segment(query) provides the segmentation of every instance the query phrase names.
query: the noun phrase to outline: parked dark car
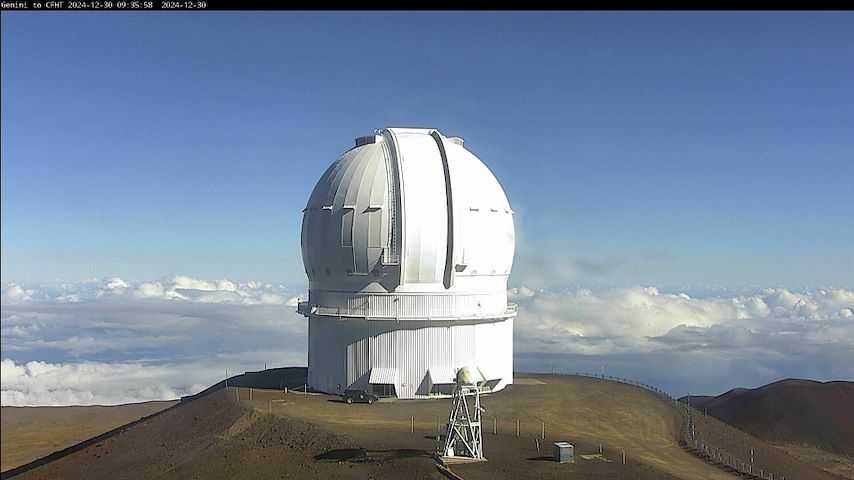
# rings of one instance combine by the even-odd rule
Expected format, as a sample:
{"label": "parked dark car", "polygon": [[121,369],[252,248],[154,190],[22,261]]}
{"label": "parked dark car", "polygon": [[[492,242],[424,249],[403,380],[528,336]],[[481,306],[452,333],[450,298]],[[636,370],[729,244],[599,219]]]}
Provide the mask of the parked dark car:
{"label": "parked dark car", "polygon": [[366,403],[371,404],[379,398],[375,395],[370,393],[364,390],[346,390],[343,395],[343,398],[346,403],[351,404],[355,402],[360,403]]}

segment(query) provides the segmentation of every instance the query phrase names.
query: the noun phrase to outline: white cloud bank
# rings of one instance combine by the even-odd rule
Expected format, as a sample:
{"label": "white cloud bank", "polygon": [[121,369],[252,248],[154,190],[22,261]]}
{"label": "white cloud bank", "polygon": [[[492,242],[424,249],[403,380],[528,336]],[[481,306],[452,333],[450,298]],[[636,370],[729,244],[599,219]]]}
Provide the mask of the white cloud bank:
{"label": "white cloud bank", "polygon": [[766,289],[751,293],[725,297],[694,298],[684,293],[663,293],[655,288],[582,289],[566,292],[537,292],[524,288],[511,290],[511,300],[520,304],[515,333],[518,369],[600,372],[603,364],[609,374],[642,379],[666,387],[674,393],[720,393],[735,386],[755,386],[787,377],[804,377],[818,379],[854,379],[854,290],[826,289],[796,292],[780,288]]}
{"label": "white cloud bank", "polygon": [[283,286],[256,282],[238,283],[223,279],[211,282],[175,274],[156,281],[137,282],[116,277],[103,280],[26,286],[11,284],[3,286],[0,331],[2,342],[2,405],[112,404],[139,401],[169,399],[197,392],[221,379],[227,369],[231,374],[277,366],[305,365],[306,326],[304,318],[294,312],[299,297]]}
{"label": "white cloud bank", "polygon": [[[662,293],[654,287],[592,290],[586,289],[560,293],[535,292],[525,288],[511,290],[510,299],[520,304],[520,323],[524,328],[519,329],[527,343],[537,351],[563,351],[567,348],[587,349],[588,353],[609,354],[630,350],[660,349],[660,340],[675,329],[691,327],[695,331],[707,331],[713,327],[724,328],[740,327],[752,332],[762,332],[775,335],[798,334],[809,340],[844,341],[850,344],[854,330],[852,311],[854,304],[854,292],[842,289],[831,289],[797,293],[784,289],[768,289],[752,294],[726,298],[692,298],[684,293]],[[591,342],[569,342],[580,338],[608,340],[608,344],[595,345]]]}
{"label": "white cloud bank", "polygon": [[[294,312],[299,295],[283,286],[255,282],[209,281],[176,275],[153,281],[132,281],[119,278],[39,285],[6,284],[1,291],[0,337],[2,341],[2,405],[110,404],[172,398],[196,392],[221,379],[226,369],[234,373],[276,366],[306,365],[306,320]],[[515,331],[515,366],[519,371],[599,371],[646,381],[675,393],[719,393],[736,386],[755,386],[786,377],[853,379],[854,367],[854,291],[842,289],[807,290],[767,289],[748,293],[694,298],[682,292],[668,293],[652,288],[579,289],[560,292],[520,288],[511,290],[510,300],[520,305]]]}
{"label": "white cloud bank", "polygon": [[249,305],[261,304],[276,305],[281,305],[293,302],[294,298],[286,295],[287,290],[281,285],[263,284],[259,282],[235,283],[226,279],[221,279],[211,282],[182,275],[174,275],[159,281],[150,281],[132,285],[118,277],[109,278],[102,287],[97,288],[94,292],[96,298],[123,296],[130,296],[139,299],[186,300],[208,303],[233,303]]}
{"label": "white cloud bank", "polygon": [[33,289],[25,289],[17,284],[13,283],[4,287],[0,296],[0,301],[3,304],[8,304],[25,303],[31,301],[35,292]]}
{"label": "white cloud bank", "polygon": [[2,359],[0,375],[2,388],[0,396],[3,405],[31,405],[118,404],[136,402],[144,400],[168,400],[200,391],[216,381],[210,372],[205,372],[199,380],[206,383],[194,383],[188,379],[183,368],[167,366],[147,366],[140,363],[117,363],[85,362],[62,364],[34,361],[18,364],[8,359]]}

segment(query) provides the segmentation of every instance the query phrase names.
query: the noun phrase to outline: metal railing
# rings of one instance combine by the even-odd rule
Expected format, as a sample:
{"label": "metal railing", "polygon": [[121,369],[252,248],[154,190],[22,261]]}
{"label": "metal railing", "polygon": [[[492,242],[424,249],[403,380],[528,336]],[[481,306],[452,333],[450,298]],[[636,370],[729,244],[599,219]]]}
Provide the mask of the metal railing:
{"label": "metal railing", "polygon": [[508,303],[503,313],[480,313],[472,315],[452,315],[444,314],[420,316],[405,314],[393,314],[387,311],[382,310],[372,309],[365,305],[356,308],[338,307],[328,307],[311,305],[307,302],[298,302],[297,312],[303,315],[309,314],[322,316],[343,317],[348,317],[383,320],[474,320],[500,318],[508,318],[514,316],[518,313],[518,308],[516,304]]}

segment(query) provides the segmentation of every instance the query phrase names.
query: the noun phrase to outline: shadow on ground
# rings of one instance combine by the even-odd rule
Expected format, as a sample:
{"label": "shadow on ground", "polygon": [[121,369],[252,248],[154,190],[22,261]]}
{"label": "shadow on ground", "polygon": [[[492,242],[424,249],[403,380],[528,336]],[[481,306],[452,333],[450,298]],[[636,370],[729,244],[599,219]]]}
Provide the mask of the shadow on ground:
{"label": "shadow on ground", "polygon": [[432,455],[426,451],[413,449],[401,449],[381,451],[369,451],[359,448],[353,448],[349,449],[343,449],[331,450],[319,455],[315,456],[315,461],[326,462],[353,462],[358,463],[371,462],[378,463],[409,458],[428,458]]}
{"label": "shadow on ground", "polygon": [[532,461],[548,461],[552,462],[555,461],[553,456],[539,456],[537,457],[531,457],[527,458],[527,460]]}

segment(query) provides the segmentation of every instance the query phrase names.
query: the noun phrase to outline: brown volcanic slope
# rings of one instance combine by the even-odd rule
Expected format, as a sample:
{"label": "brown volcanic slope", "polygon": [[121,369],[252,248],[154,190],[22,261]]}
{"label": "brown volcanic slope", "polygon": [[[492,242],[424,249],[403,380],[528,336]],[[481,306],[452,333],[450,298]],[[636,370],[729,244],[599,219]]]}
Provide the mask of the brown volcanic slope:
{"label": "brown volcanic slope", "polygon": [[5,471],[32,461],[123,425],[175,405],[178,401],[164,401],[111,406],[32,407],[0,407],[0,470]]}
{"label": "brown volcanic slope", "polygon": [[701,411],[707,410],[709,415],[750,434],[755,437],[778,443],[795,443],[812,445],[828,451],[853,456],[854,452],[854,382],[839,381],[827,382],[787,379],[754,389],[735,389],[717,397],[690,396],[691,405]]}
{"label": "brown volcanic slope", "polygon": [[[5,472],[4,478],[21,471],[21,479],[84,478],[239,478],[248,480],[274,478],[441,478],[434,466],[435,436],[449,410],[449,400],[380,402],[373,405],[347,405],[334,396],[233,387],[209,392],[82,447],[69,454],[18,472]],[[451,467],[464,478],[560,478],[593,479],[731,479],[735,477],[681,449],[676,439],[681,419],[672,404],[640,388],[608,381],[571,376],[521,375],[506,391],[483,397],[486,463]],[[572,466],[544,460],[556,440],[568,440],[576,445],[578,455],[596,453],[601,442],[606,461],[580,459]],[[830,479],[835,477],[784,456],[768,466],[788,478]],[[547,431],[538,451],[535,438],[542,434],[543,422]],[[757,439],[756,447],[774,448]],[[520,421],[520,435],[516,437],[516,419]],[[621,463],[621,453],[627,454],[627,464]],[[724,432],[735,429],[720,423]]]}
{"label": "brown volcanic slope", "polygon": [[[312,457],[334,448],[353,448],[352,441],[297,419],[276,417],[255,411],[251,406],[234,398],[235,388],[219,391],[167,411],[87,448],[24,473],[17,478],[51,479],[62,478],[147,479],[220,478],[263,479],[280,478],[350,478],[348,469],[340,469],[337,464],[315,462]],[[432,478],[418,471],[432,473],[429,468],[417,468],[417,460],[397,464],[399,474],[409,478]],[[366,464],[359,467],[361,478],[377,477],[382,472],[380,464]]]}

